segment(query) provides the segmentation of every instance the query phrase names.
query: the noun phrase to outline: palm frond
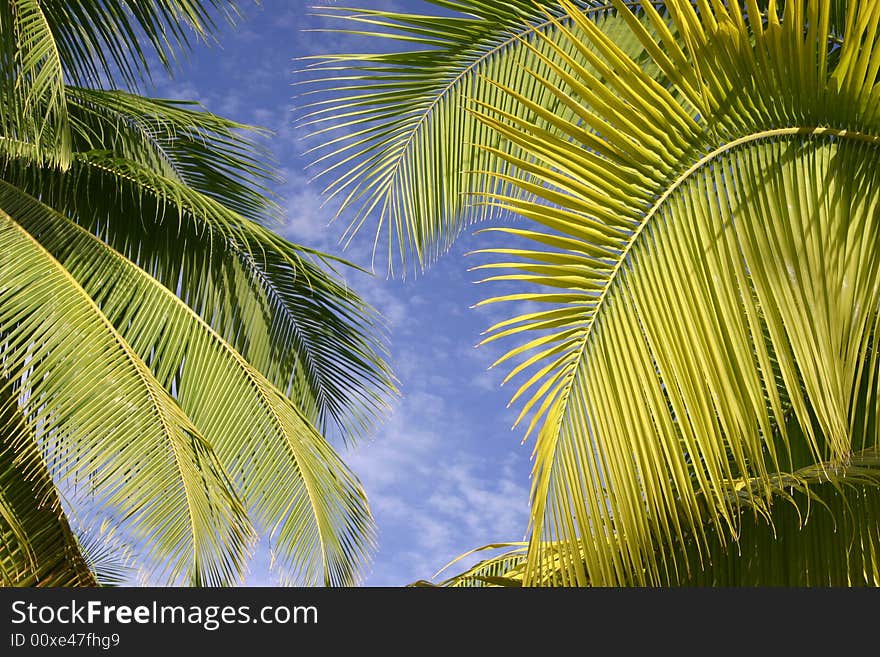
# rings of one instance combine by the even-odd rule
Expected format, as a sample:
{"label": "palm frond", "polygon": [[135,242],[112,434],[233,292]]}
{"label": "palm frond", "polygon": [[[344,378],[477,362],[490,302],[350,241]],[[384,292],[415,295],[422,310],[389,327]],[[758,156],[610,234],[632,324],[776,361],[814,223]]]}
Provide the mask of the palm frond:
{"label": "palm frond", "polygon": [[[348,442],[368,433],[382,415],[397,388],[385,359],[384,330],[380,316],[333,272],[336,267],[352,270],[350,264],[286,241],[238,211],[254,211],[257,218],[270,216],[274,206],[260,191],[259,180],[267,181],[256,150],[235,132],[244,127],[198,111],[179,109],[172,104],[119,94],[96,93],[86,95],[96,108],[106,102],[112,109],[73,113],[84,145],[114,147],[119,143],[128,144],[127,150],[76,151],[70,172],[53,174],[8,156],[3,173],[5,179],[80,222],[173,290],[277,387],[297,402],[322,431],[335,430]],[[214,155],[200,152],[218,141]],[[119,216],[137,217],[137,221],[118,221]],[[240,194],[239,187],[251,190]]]}
{"label": "palm frond", "polygon": [[[440,582],[437,586],[452,588],[515,587],[522,586],[522,580],[528,553],[528,543],[497,543],[480,547],[469,551],[459,556],[435,574],[434,579],[451,568],[460,561],[475,554],[486,551],[492,551],[497,553],[472,565],[464,571],[451,576]],[[434,585],[426,582],[425,585]]]}
{"label": "palm frond", "polygon": [[37,0],[17,0],[0,6],[0,93],[3,99],[0,103],[0,128],[4,141],[4,149],[13,148],[19,157],[25,157],[38,164],[65,168],[70,165],[71,151],[68,111],[62,61],[53,37],[51,20],[42,3]]}
{"label": "palm frond", "polygon": [[237,214],[268,225],[277,224],[280,210],[272,200],[269,185],[278,182],[270,152],[256,143],[254,137],[267,134],[263,129],[230,120],[204,110],[199,103],[152,98],[117,90],[106,90],[67,86],[74,149],[78,152],[109,152],[125,160],[134,162],[159,175],[185,184],[191,189],[217,201]]}
{"label": "palm frond", "polygon": [[362,486],[319,433],[310,424],[299,409],[166,287],[80,226],[5,183],[0,183],[0,207],[20,218],[18,223],[36,238],[81,285],[169,394],[173,393],[183,412],[210,442],[262,532],[272,535],[272,548],[280,565],[300,584],[352,585],[368,558],[374,529]]}
{"label": "palm frond", "polygon": [[[107,554],[122,544],[137,546],[138,568],[161,583],[226,584],[239,580],[255,536],[244,506],[273,538],[273,551],[285,578],[298,583],[349,584],[355,582],[372,542],[372,522],[362,489],[319,431],[336,430],[348,441],[368,431],[396,389],[386,362],[379,315],[348,288],[338,271],[350,264],[283,240],[267,228],[280,215],[268,189],[276,181],[265,151],[251,139],[255,129],[209,114],[196,105],[101,88],[122,83],[136,89],[157,61],[167,69],[193,38],[208,39],[216,17],[233,19],[238,9],[230,0],[108,0],[98,3],[71,3],[58,0],[13,0],[0,7],[0,360],[2,380],[16,401],[3,407],[21,415],[31,442],[7,446],[12,437],[1,433],[3,453],[19,468],[21,455],[31,453],[56,518],[45,517],[47,532],[30,537],[29,480],[12,467],[2,469],[1,533],[9,554],[0,552],[5,582],[71,578],[117,582],[123,573]],[[84,528],[80,543],[70,530],[69,517],[117,523],[120,534],[111,545]],[[65,568],[51,560],[61,545],[77,557]]]}
{"label": "palm frond", "polygon": [[[239,15],[238,3],[233,0],[104,0],[100,2],[72,3],[65,0],[39,0],[39,4],[52,28],[52,36],[68,81],[75,84],[99,87],[110,81],[117,81],[134,88],[150,73],[151,58],[156,58],[162,67],[169,68],[179,56],[188,50],[193,39],[207,40],[215,29],[218,15],[223,20],[231,21]],[[12,5],[24,5],[23,0],[13,0]]]}
{"label": "palm frond", "polygon": [[73,531],[84,560],[93,574],[98,585],[104,587],[125,586],[135,580],[137,565],[137,551],[127,541],[111,520],[106,517],[100,520],[94,519],[88,524],[79,523],[79,518],[73,519]]}
{"label": "palm frond", "polygon": [[177,56],[188,49],[192,38],[207,39],[214,28],[217,13],[230,21],[238,14],[237,3],[230,0],[163,0],[159,2],[138,0],[110,0],[98,3],[69,3],[62,0],[13,0],[0,7],[0,90],[4,99],[0,106],[0,125],[4,137],[19,147],[18,155],[36,158],[36,162],[65,168],[70,164],[71,142],[66,83],[100,87],[117,80],[134,87],[150,73],[150,57],[154,57],[168,69]]}
{"label": "palm frond", "polygon": [[[484,202],[529,218],[532,228],[498,230],[526,240],[523,249],[489,249],[503,259],[489,266],[511,271],[487,278],[534,285],[534,290],[489,301],[545,301],[548,311],[517,316],[490,329],[494,336],[525,340],[498,362],[520,359],[512,374],[530,375],[517,391],[530,432],[536,430],[531,544],[525,583],[539,582],[547,575],[545,545],[560,545],[563,579],[570,584],[663,583],[667,565],[658,546],[684,543],[686,535],[707,551],[710,534],[723,545],[745,536],[744,506],[772,496],[774,478],[819,463],[828,472],[847,466],[854,451],[877,445],[877,333],[880,274],[878,244],[880,89],[877,85],[879,6],[869,2],[850,1],[842,45],[831,38],[831,5],[814,0],[786,2],[782,16],[773,2],[763,14],[758,3],[667,2],[668,17],[644,2],[638,15],[619,0],[611,3],[669,82],[663,86],[574,3],[561,3],[580,35],[555,18],[558,30],[540,40],[559,56],[574,49],[590,60],[591,68],[570,57],[564,68],[532,47],[536,59],[557,72],[553,78],[532,67],[533,82],[577,110],[576,120],[555,114],[543,116],[554,128],[488,102],[473,103],[474,116],[522,151],[493,150],[522,173],[506,179],[532,195],[483,193]],[[494,83],[505,97],[537,110],[530,96],[509,85]],[[752,480],[745,499],[727,494],[730,480]],[[614,68],[615,76],[599,76],[603,66]]]}
{"label": "palm frond", "polygon": [[35,432],[53,480],[64,482],[88,494],[91,502],[115,510],[121,523],[144,548],[145,559],[159,577],[169,582],[186,581],[197,585],[235,582],[241,575],[254,533],[228,476],[210,446],[121,335],[113,327],[81,286],[21,225],[30,221],[33,208],[19,207],[14,220],[6,210],[0,211],[0,240],[4,256],[0,261],[0,330],[3,366],[8,379],[16,385],[26,419]]}
{"label": "palm frond", "polygon": [[28,424],[17,401],[17,392],[2,370],[0,378],[0,586],[94,586],[98,582],[84,559],[61,505],[60,499],[39,450],[34,431]]}

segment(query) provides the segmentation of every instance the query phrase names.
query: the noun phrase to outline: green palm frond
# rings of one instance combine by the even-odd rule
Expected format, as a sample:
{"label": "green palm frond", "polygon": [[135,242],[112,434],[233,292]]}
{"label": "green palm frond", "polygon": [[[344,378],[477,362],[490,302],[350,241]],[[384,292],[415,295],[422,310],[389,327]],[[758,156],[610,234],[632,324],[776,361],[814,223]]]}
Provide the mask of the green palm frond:
{"label": "green palm frond", "polygon": [[71,153],[69,122],[62,61],[52,34],[52,25],[42,3],[37,0],[18,0],[0,5],[0,93],[3,99],[0,103],[0,129],[4,138],[4,149],[14,148],[18,155],[30,158],[39,164],[62,167],[69,166]]}
{"label": "green palm frond", "polygon": [[[487,278],[531,284],[536,290],[489,300],[546,302],[548,310],[515,317],[492,328],[490,339],[515,336],[525,340],[498,362],[520,358],[512,374],[532,375],[517,390],[530,431],[536,430],[531,546],[525,582],[540,582],[546,574],[545,545],[561,545],[571,552],[558,565],[567,584],[640,584],[668,582],[663,546],[693,541],[708,551],[711,534],[722,546],[742,540],[748,530],[743,509],[772,501],[775,478],[818,464],[829,475],[851,463],[853,452],[877,445],[878,232],[880,117],[877,4],[850,1],[842,46],[832,38],[830,4],[812,0],[787,2],[781,16],[772,2],[763,15],[757,3],[665,2],[676,33],[667,28],[667,19],[642,2],[657,36],[622,1],[612,3],[671,83],[659,84],[574,4],[561,3],[588,40],[562,26],[544,42],[556,51],[591,51],[617,74],[603,79],[571,58],[558,70],[564,84],[533,70],[534,83],[579,106],[577,121],[550,114],[555,130],[485,103],[475,103],[475,116],[523,150],[524,158],[497,153],[529,175],[509,178],[535,196],[485,194],[486,202],[531,219],[533,228],[500,230],[525,241],[523,249],[490,249],[503,260],[487,266],[511,271]],[[502,93],[531,108],[531,97],[499,83]],[[749,479],[745,496],[728,494],[730,481]]]}
{"label": "green palm frond", "polygon": [[28,4],[38,4],[52,29],[52,41],[70,83],[100,87],[108,81],[118,81],[129,86],[135,86],[150,74],[150,59],[154,57],[168,70],[178,56],[188,50],[193,39],[207,40],[216,27],[217,17],[229,21],[239,16],[238,3],[233,0],[103,0],[99,2],[68,2],[64,0],[10,0],[9,4],[16,10]]}
{"label": "green palm frond", "polygon": [[[586,65],[588,60],[569,42],[558,53],[541,35],[556,35],[563,26],[580,35],[582,28],[555,4],[545,9],[530,0],[428,0],[448,12],[440,17],[337,7],[319,8],[324,15],[345,20],[350,34],[378,36],[415,49],[407,51],[316,56],[307,71],[316,79],[304,83],[301,120],[320,141],[314,165],[328,178],[327,197],[340,199],[340,213],[348,212],[353,216],[346,235],[349,239],[366,221],[376,221],[376,247],[382,241],[390,269],[398,257],[404,270],[410,254],[415,268],[426,266],[447,250],[466,226],[492,216],[492,207],[468,202],[474,193],[514,193],[520,189],[510,184],[511,164],[495,149],[519,155],[520,149],[467,112],[468,103],[475,100],[555,130],[543,115],[545,111],[564,120],[577,120],[576,109],[541,85],[526,71],[536,69],[551,83],[563,84],[556,68],[569,56]],[[632,57],[643,63],[648,72],[660,74],[638,41],[609,2],[582,0],[577,6]],[[528,97],[538,107],[515,102],[492,82],[500,82]],[[639,7],[639,2],[625,2],[626,6]]]}
{"label": "green palm frond", "polygon": [[[260,532],[272,533],[274,551],[281,566],[290,569],[295,581],[311,584],[352,584],[367,558],[372,536],[372,523],[361,486],[298,408],[166,287],[80,226],[9,185],[0,182],[0,207],[18,218],[18,224],[34,236],[82,286],[127,343],[145,361],[168,394],[173,393],[182,410],[204,436],[210,436],[212,448],[231,476]],[[333,521],[340,518],[348,520],[345,524]]]}
{"label": "green palm frond", "polygon": [[206,111],[197,103],[145,97],[123,91],[67,87],[74,150],[81,153],[109,152],[129,162],[134,162],[155,173],[187,185],[191,189],[217,201],[235,213],[270,225],[278,223],[280,210],[270,199],[269,184],[279,181],[271,168],[272,155],[254,142],[254,137],[266,133],[259,128],[230,120]]}
{"label": "green palm frond", "polygon": [[235,491],[214,450],[72,276],[18,223],[29,219],[30,208],[22,208],[16,219],[2,210],[0,278],[5,283],[0,303],[0,333],[3,337],[4,365],[8,378],[21,387],[20,397],[25,400],[24,412],[37,437],[53,477],[91,490],[97,503],[117,510],[144,546],[145,555],[170,582],[185,578],[194,584],[228,583],[237,580],[254,534]]}
{"label": "green palm frond", "polygon": [[[84,99],[72,114],[78,146],[69,172],[52,173],[17,159],[7,159],[4,177],[80,222],[176,292],[279,389],[294,399],[322,431],[336,430],[349,442],[370,432],[396,392],[394,380],[385,361],[384,330],[379,316],[333,273],[338,267],[352,271],[350,264],[281,239],[258,220],[271,221],[278,209],[262,192],[271,178],[260,162],[262,153],[239,132],[247,127],[170,101],[147,99],[120,92],[98,92],[76,89],[70,97]],[[135,224],[112,221],[119,214],[140,218]]]}
{"label": "green palm frond", "polygon": [[65,168],[70,164],[70,137],[66,83],[98,87],[117,80],[134,87],[149,74],[149,59],[154,56],[167,69],[179,54],[188,48],[193,37],[206,40],[214,28],[217,13],[230,20],[239,14],[233,0],[109,0],[98,3],[70,3],[63,0],[11,0],[0,7],[0,61],[3,65],[0,83],[4,100],[0,105],[0,124],[3,136],[19,146],[19,155],[35,158],[37,162]]}
{"label": "green palm frond", "polygon": [[381,318],[345,284],[350,264],[283,239],[269,230],[281,216],[270,190],[277,181],[268,155],[253,139],[256,129],[210,114],[194,103],[149,98],[103,87],[122,83],[136,90],[155,61],[168,68],[193,38],[208,39],[216,18],[233,19],[238,9],[230,0],[108,0],[97,3],[72,3],[59,0],[11,0],[0,7],[0,355],[4,423],[0,437],[0,565],[5,583],[119,583],[131,565],[153,582],[213,585],[240,582],[255,539],[252,523],[271,537],[273,555],[284,580],[299,584],[353,584],[360,576],[372,546],[373,526],[363,489],[321,433],[351,441],[371,429],[396,391],[386,358]]}

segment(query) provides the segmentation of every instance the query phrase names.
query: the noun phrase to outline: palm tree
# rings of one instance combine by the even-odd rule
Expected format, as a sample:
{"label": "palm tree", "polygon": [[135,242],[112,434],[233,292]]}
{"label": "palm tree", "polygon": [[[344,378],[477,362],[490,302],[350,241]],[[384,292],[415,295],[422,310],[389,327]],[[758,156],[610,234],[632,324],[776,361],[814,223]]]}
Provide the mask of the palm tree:
{"label": "palm tree", "polygon": [[248,127],[209,113],[190,103],[149,98],[129,91],[147,79],[150,60],[169,66],[193,38],[208,38],[214,16],[234,18],[235,4],[225,0],[108,0],[84,3],[61,0],[11,0],[0,3],[0,474],[0,585],[95,585],[106,551],[102,535],[121,542],[151,582],[214,585],[240,582],[259,531],[268,537],[280,576],[296,583],[353,584],[372,549],[373,524],[362,487],[328,442],[328,434],[354,441],[371,428],[395,387],[383,357],[383,328],[375,312],[346,286],[339,272],[350,265],[281,239],[267,227],[280,214],[267,188],[275,179]]}
{"label": "palm tree", "polygon": [[533,304],[490,328],[488,339],[514,342],[499,364],[508,362],[528,435],[535,435],[529,540],[444,583],[532,585],[880,585],[880,350],[880,3],[866,0],[707,0],[629,1],[429,0],[444,10],[437,17],[333,8],[326,13],[347,19],[353,31],[387,35],[418,51],[331,57],[313,63],[333,97],[313,106],[306,120],[320,130],[339,130],[324,162],[345,165],[328,187],[356,217],[352,229],[376,215],[390,249],[424,267],[471,223],[503,215],[519,218],[486,228],[497,236],[481,253],[488,278],[520,289],[485,301]]}

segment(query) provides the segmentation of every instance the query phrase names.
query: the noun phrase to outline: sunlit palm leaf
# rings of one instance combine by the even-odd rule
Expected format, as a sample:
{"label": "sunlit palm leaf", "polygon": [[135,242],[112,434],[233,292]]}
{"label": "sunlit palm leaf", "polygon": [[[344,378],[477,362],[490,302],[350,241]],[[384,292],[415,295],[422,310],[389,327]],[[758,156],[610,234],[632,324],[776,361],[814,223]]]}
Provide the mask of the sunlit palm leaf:
{"label": "sunlit palm leaf", "polygon": [[[762,482],[741,480],[728,482],[728,494],[739,499],[742,506],[740,533],[735,543],[710,527],[699,541],[687,534],[683,543],[665,544],[658,549],[657,558],[664,565],[658,583],[669,586],[827,586],[880,585],[880,555],[877,548],[880,535],[880,511],[877,507],[880,478],[880,460],[876,449],[855,453],[849,465],[830,476],[826,464],[818,464],[773,479],[769,488],[770,498],[756,499],[752,493],[765,486]],[[522,544],[509,544],[509,551],[478,563],[438,584],[449,587],[522,586],[527,567],[527,548]],[[573,559],[586,569],[583,547],[564,542],[547,542],[542,545],[542,579],[529,582],[533,586],[561,586],[574,584],[569,578]],[[492,545],[482,549],[494,549],[505,546]],[[415,585],[433,585],[427,581]]]}
{"label": "sunlit palm leaf", "polygon": [[[471,567],[440,582],[437,586],[454,588],[508,587],[522,587],[522,580],[528,553],[528,543],[506,543],[504,544],[492,544],[467,552],[448,564],[435,575],[434,579],[453,568],[459,561],[485,551],[492,551],[498,553],[493,556],[475,563]],[[429,582],[418,582],[413,586],[435,586]]]}
{"label": "sunlit palm leaf", "polygon": [[34,433],[22,414],[10,381],[0,376],[0,492],[0,586],[95,586],[96,579],[83,557],[63,511],[58,494],[43,461]]}
{"label": "sunlit palm leaf", "polygon": [[253,533],[232,485],[209,444],[69,273],[5,210],[0,214],[2,251],[0,279],[5,284],[0,299],[0,332],[3,342],[3,358],[8,377],[19,387],[28,423],[38,431],[38,440],[54,479],[73,483],[93,492],[97,502],[116,509],[141,542],[153,567],[170,581],[186,580],[195,584],[228,583],[239,578]]}
{"label": "sunlit palm leaf", "polygon": [[[663,28],[667,20],[642,3],[660,38],[653,37],[621,1],[613,3],[673,85],[661,87],[574,5],[563,3],[603,62],[613,65],[618,75],[604,80],[574,62],[563,86],[534,70],[535,81],[559,96],[579,99],[579,121],[551,117],[556,131],[485,104],[476,106],[479,119],[519,146],[528,158],[499,154],[540,182],[527,187],[541,202],[510,195],[489,195],[488,202],[522,214],[544,227],[512,232],[532,243],[521,250],[493,250],[514,273],[490,278],[536,284],[538,292],[492,299],[548,301],[548,312],[528,314],[492,327],[496,337],[537,335],[504,358],[535,354],[515,370],[533,373],[515,395],[525,400],[523,414],[538,431],[533,494],[533,533],[526,582],[540,582],[547,564],[543,545],[556,544],[570,551],[559,562],[567,584],[662,583],[668,565],[659,546],[693,540],[707,548],[710,534],[723,545],[745,532],[742,506],[771,500],[774,477],[817,462],[830,471],[848,465],[853,451],[877,445],[877,315],[880,280],[878,225],[880,142],[877,27],[880,6],[851,1],[842,49],[831,52],[829,4],[804,0],[786,3],[783,17],[771,2],[765,17],[755,1],[729,8],[715,2],[666,2],[679,36]],[[581,37],[561,31],[546,42],[561,51],[578,46]],[[729,495],[729,481],[747,477],[746,499]],[[504,93],[528,106],[530,97],[504,86]],[[797,431],[784,418],[789,408]]]}

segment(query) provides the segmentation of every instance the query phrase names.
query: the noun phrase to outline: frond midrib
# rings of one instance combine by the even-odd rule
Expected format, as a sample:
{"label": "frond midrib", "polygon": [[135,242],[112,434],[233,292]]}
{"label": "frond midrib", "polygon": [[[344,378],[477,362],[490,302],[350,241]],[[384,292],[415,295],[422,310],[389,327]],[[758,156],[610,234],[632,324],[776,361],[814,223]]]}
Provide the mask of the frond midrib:
{"label": "frond midrib", "polygon": [[557,436],[564,414],[564,407],[582,361],[601,310],[632,251],[649,222],[657,215],[671,195],[681,187],[688,179],[706,166],[726,153],[754,142],[766,139],[794,137],[832,137],[861,142],[880,147],[880,134],[874,134],[824,126],[796,126],[763,130],[732,140],[706,154],[685,170],[675,177],[646,212],[619,255],[591,311],[591,315],[583,329],[576,357],[572,361],[560,391],[561,408],[554,431]]}

